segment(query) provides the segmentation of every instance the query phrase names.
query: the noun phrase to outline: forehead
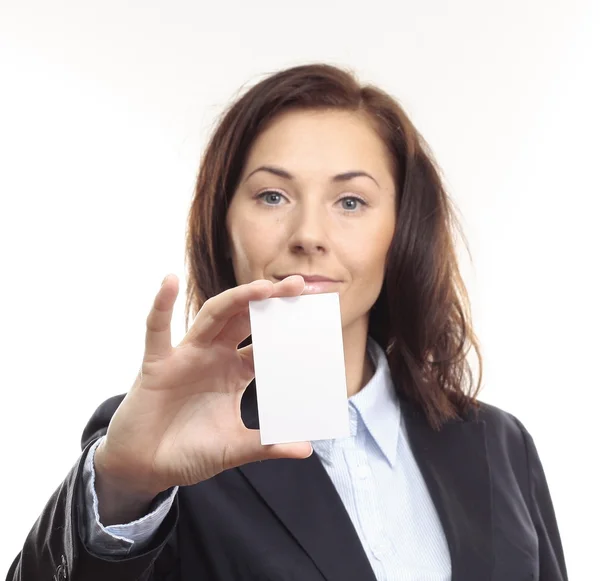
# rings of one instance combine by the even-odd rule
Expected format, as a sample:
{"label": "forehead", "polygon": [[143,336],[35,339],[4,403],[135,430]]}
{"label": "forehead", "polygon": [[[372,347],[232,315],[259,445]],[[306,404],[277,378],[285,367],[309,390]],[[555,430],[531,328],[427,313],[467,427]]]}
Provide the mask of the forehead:
{"label": "forehead", "polygon": [[298,171],[322,169],[327,172],[369,168],[373,171],[389,172],[390,168],[389,152],[368,118],[364,113],[338,110],[288,111],[274,118],[255,140],[249,152],[247,167],[262,163],[274,163],[288,166]]}

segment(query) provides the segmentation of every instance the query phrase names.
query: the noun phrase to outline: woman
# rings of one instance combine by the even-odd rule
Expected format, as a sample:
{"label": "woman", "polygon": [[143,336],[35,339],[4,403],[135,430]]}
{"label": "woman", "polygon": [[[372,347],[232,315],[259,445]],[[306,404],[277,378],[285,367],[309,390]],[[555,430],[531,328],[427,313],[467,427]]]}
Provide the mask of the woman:
{"label": "woman", "polygon": [[[559,534],[546,481],[532,439],[521,423],[510,414],[475,400],[481,381],[475,382],[465,355],[471,346],[479,357],[453,243],[454,218],[449,200],[425,144],[399,105],[376,87],[361,87],[350,74],[327,65],[293,67],[263,80],[232,105],[216,128],[202,161],[189,217],[187,313],[197,313],[181,344],[172,348],[170,326],[178,279],[167,275],[148,317],[145,352],[140,372],[129,392],[102,403],[89,422],[82,437],[83,454],[44,510],[9,572],[8,580],[59,579],[86,580],[350,580],[563,580],[567,578]],[[248,308],[248,301],[318,292],[339,292],[352,436],[339,440],[260,446]]]}

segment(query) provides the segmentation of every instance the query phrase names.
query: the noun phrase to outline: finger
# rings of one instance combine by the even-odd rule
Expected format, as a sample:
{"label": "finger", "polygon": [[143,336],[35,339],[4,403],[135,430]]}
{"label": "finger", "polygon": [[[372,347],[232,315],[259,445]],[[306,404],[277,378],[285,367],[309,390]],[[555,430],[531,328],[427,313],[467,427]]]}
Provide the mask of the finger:
{"label": "finger", "polygon": [[[233,348],[235,348],[251,334],[251,329],[249,313],[248,306],[227,322],[221,332],[215,339]],[[304,290],[304,282],[301,276],[295,275],[274,284],[272,293],[269,298],[292,296],[297,296]]]}
{"label": "finger", "polygon": [[214,340],[232,348],[237,348],[239,344],[251,334],[251,330],[249,312],[249,308],[247,307],[235,315],[228,321],[219,335]]}
{"label": "finger", "polygon": [[212,343],[221,332],[230,319],[248,307],[249,301],[262,299],[270,296],[273,289],[273,283],[265,280],[258,280],[251,283],[238,286],[228,289],[217,295],[208,299],[203,305],[197,314],[188,332],[181,343],[193,343],[206,345]]}
{"label": "finger", "polygon": [[[263,279],[229,289],[207,300],[198,313],[183,342],[194,342],[200,344],[211,344],[223,330],[231,318],[247,308],[250,301],[267,299],[273,295],[275,285],[270,281]],[[304,288],[303,277],[295,276],[286,278],[286,284],[281,288],[285,289],[289,286],[295,289],[295,294],[299,294]],[[242,337],[238,343],[242,341],[246,337]],[[281,285],[284,281],[275,284]]]}
{"label": "finger", "polygon": [[243,378],[241,378],[247,386],[255,377],[255,371],[253,353],[253,345],[251,344],[238,350],[238,354],[242,360],[244,370],[246,372]]}
{"label": "finger", "polygon": [[292,275],[275,284],[274,292],[272,296],[275,297],[288,297],[300,295],[303,291],[305,287],[304,278],[300,275]]}
{"label": "finger", "polygon": [[314,451],[310,442],[303,442],[280,444],[266,445],[262,445],[260,441],[260,434],[259,430],[248,429],[244,427],[236,439],[235,447],[231,446],[228,450],[224,457],[225,463],[224,469],[227,469],[249,463],[258,461],[283,458],[300,459],[308,458]]}
{"label": "finger", "polygon": [[263,453],[263,459],[267,460],[270,459],[286,458],[299,459],[305,459],[311,456],[313,452],[312,443],[308,442],[301,442],[261,446]]}
{"label": "finger", "polygon": [[162,285],[155,298],[153,306],[146,320],[145,354],[154,357],[159,357],[167,355],[170,351],[172,347],[171,340],[171,324],[173,312],[173,308],[179,291],[179,281],[177,277],[169,274],[163,281]]}

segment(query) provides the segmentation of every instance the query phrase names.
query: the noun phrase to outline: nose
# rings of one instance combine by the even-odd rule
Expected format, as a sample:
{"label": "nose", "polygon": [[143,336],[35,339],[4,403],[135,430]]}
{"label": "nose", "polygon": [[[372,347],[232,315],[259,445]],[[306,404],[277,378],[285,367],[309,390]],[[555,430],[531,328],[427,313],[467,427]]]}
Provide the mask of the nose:
{"label": "nose", "polygon": [[295,210],[291,219],[291,233],[289,241],[289,247],[292,253],[312,255],[326,253],[328,249],[327,235],[326,212],[315,204],[310,207],[300,205]]}

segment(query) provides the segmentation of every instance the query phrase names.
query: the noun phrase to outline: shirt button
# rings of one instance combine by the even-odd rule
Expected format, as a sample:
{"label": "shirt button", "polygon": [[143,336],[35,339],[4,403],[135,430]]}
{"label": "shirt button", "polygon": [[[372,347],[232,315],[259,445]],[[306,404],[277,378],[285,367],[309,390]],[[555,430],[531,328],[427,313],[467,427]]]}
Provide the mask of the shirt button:
{"label": "shirt button", "polygon": [[376,557],[380,558],[382,557],[390,551],[391,547],[391,545],[389,541],[382,541],[373,547],[373,551]]}
{"label": "shirt button", "polygon": [[369,467],[365,465],[359,465],[356,471],[357,477],[363,480],[369,478],[371,474],[371,472]]}

